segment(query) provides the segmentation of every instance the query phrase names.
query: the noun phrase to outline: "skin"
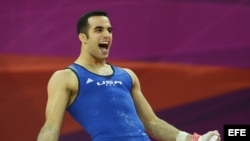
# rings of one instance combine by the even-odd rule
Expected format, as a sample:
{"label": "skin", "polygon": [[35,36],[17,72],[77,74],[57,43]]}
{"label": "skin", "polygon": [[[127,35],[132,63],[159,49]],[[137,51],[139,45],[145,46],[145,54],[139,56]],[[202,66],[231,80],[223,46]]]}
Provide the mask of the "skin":
{"label": "skin", "polygon": [[[65,111],[68,106],[73,102],[77,95],[78,87],[78,82],[77,78],[73,72],[69,69],[65,69],[56,71],[51,77],[48,83],[47,89],[48,93],[48,99],[46,107],[46,118],[45,122],[40,131],[38,137],[37,141],[58,141],[59,139],[60,131]],[[81,42],[81,51],[79,56],[76,60],[75,63],[83,66],[90,71],[97,74],[102,75],[109,75],[113,73],[112,67],[105,62],[108,57],[112,42],[112,27],[108,18],[104,16],[95,16],[88,19],[90,27],[88,33],[89,35],[88,39],[84,33],[80,33],[78,37]],[[143,95],[141,89],[139,80],[135,73],[131,69],[124,68],[131,76],[133,83],[131,94],[138,114],[145,127],[147,133],[152,137],[158,140],[163,141],[175,141],[176,137],[180,130],[165,121],[164,121],[156,116],[148,102]],[[204,141],[212,137],[212,135],[219,135],[218,131],[210,131],[203,135]],[[108,43],[108,49],[102,49],[99,47],[99,43]],[[186,141],[191,141],[191,135],[189,134],[186,139]],[[220,138],[217,140],[220,141]]]}

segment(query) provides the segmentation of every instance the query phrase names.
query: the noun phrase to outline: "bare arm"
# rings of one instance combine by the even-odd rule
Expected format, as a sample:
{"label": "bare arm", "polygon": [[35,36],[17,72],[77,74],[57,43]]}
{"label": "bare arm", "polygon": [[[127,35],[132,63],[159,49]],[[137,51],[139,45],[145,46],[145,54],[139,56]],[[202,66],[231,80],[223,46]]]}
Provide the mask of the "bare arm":
{"label": "bare arm", "polygon": [[46,120],[38,135],[37,141],[58,141],[59,139],[60,132],[61,126],[66,108],[69,102],[71,91],[71,87],[72,73],[68,70],[61,70],[63,71],[58,71],[53,74],[48,83],[47,92],[48,90],[48,98],[46,108]]}
{"label": "bare arm", "polygon": [[[143,95],[141,91],[140,83],[136,75],[130,70],[126,69],[126,70],[131,76],[133,80],[134,85],[133,86],[132,93],[132,97],[134,101],[137,112],[145,127],[147,133],[152,137],[160,141],[176,141],[178,135],[179,136],[180,136],[181,130],[178,129],[169,123],[157,117],[156,115],[149,104],[146,99]],[[214,135],[218,135],[220,134],[216,131],[212,131],[214,132],[209,132],[203,135],[206,135],[204,136],[202,141],[205,141],[209,139]],[[192,136],[191,134],[187,134],[182,140],[188,141],[192,141]],[[219,137],[218,141],[221,139]]]}

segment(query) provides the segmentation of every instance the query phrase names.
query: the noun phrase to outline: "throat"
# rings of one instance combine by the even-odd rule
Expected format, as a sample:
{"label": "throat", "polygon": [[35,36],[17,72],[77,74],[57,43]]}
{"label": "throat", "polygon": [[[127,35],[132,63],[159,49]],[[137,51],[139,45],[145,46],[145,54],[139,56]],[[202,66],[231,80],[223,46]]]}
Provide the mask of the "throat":
{"label": "throat", "polygon": [[89,66],[85,68],[87,69],[91,72],[95,74],[104,76],[108,76],[113,74],[113,70],[111,66],[112,65],[106,64],[103,66],[104,65],[100,66],[97,65],[93,66]]}
{"label": "throat", "polygon": [[100,61],[94,60],[82,61],[82,59],[78,59],[74,62],[77,64],[78,64],[83,67],[90,72],[98,75],[108,76],[113,74],[113,69],[111,65],[109,64],[107,64],[106,60],[101,61],[99,60]]}

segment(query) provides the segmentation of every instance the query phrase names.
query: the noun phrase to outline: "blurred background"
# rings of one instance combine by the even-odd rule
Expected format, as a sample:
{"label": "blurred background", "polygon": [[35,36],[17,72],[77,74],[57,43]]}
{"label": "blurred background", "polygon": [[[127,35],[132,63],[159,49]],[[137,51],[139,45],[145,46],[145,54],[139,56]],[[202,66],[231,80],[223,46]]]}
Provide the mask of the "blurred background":
{"label": "blurred background", "polygon": [[[202,134],[209,130],[218,129],[223,136],[223,124],[250,124],[250,17],[250,1],[246,0],[126,0],[76,0],[72,1],[64,0],[0,0],[0,85],[1,89],[0,110],[0,139],[11,141],[34,141],[45,119],[45,109],[47,97],[46,86],[49,78],[53,72],[59,69],[63,69],[72,63],[78,55],[80,50],[80,44],[76,32],[76,23],[79,16],[90,10],[104,10],[108,12],[114,29],[112,50],[108,61],[116,65],[130,68],[136,72],[141,82],[143,93],[151,104],[157,115],[179,128],[191,133],[196,132]],[[60,141],[90,141],[89,135],[66,113],[61,133]]]}

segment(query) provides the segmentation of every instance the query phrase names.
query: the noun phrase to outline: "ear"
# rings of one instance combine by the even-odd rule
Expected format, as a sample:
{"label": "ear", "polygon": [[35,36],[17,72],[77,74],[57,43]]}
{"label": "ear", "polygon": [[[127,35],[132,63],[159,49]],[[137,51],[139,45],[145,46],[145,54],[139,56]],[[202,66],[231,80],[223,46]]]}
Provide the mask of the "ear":
{"label": "ear", "polygon": [[86,44],[87,40],[87,38],[86,34],[82,33],[79,33],[78,37],[80,41],[84,44]]}

